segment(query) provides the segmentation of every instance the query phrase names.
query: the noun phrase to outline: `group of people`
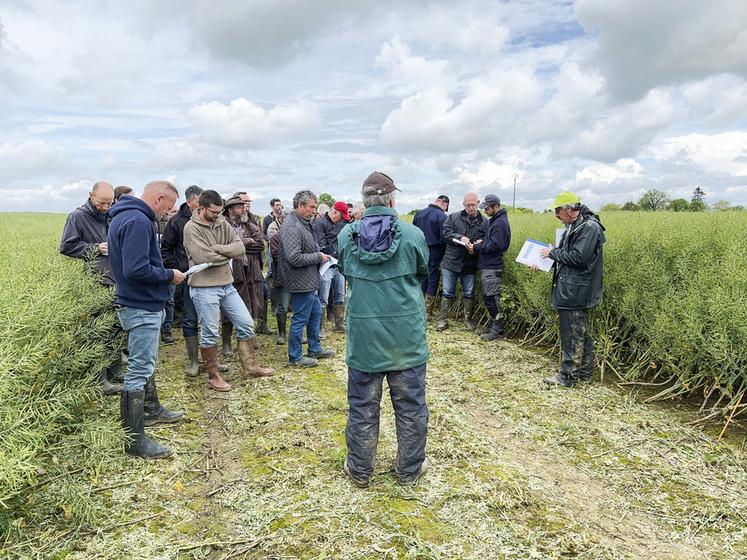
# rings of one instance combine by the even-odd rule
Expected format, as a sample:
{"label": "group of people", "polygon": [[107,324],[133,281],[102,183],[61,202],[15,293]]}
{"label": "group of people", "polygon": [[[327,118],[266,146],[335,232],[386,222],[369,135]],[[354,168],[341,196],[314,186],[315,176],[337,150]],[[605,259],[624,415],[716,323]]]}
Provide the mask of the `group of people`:
{"label": "group of people", "polygon": [[[341,201],[320,213],[317,195],[307,189],[295,193],[292,211],[283,209],[280,199],[271,200],[271,213],[263,218],[251,213],[249,196],[241,191],[224,200],[218,192],[193,186],[186,189],[184,203],[173,212],[179,193],[174,184],[164,180],[148,182],[139,198],[104,181],[94,183],[86,203],[68,216],[59,250],[64,254],[85,261],[88,269],[98,274],[101,283],[115,290],[114,304],[122,331],[127,334],[128,358],[121,388],[114,384],[124,361],[118,352],[100,378],[105,393],[120,393],[120,414],[127,437],[124,451],[135,456],[154,458],[169,456],[172,450],[146,437],[145,426],[177,422],[184,416],[160,404],[154,374],[159,343],[170,332],[162,332],[168,309],[180,299],[189,378],[200,375],[200,354],[210,389],[227,392],[233,388],[222,375],[229,369],[219,361],[219,342],[225,355],[229,355],[234,331],[241,370],[247,377],[272,377],[275,371],[258,363],[254,340],[256,331],[274,334],[267,324],[268,298],[277,320],[277,344],[287,343],[290,367],[313,367],[336,354],[320,344],[327,306],[331,304],[334,330],[346,332],[349,412],[346,433],[348,453],[342,469],[358,487],[367,487],[374,470],[383,382],[386,377],[396,418],[398,450],[394,468],[402,485],[413,485],[428,468],[425,453],[428,417],[425,395],[426,366],[429,356],[426,334],[428,313],[433,315],[440,276],[443,296],[437,330],[445,330],[459,280],[463,292],[467,328],[473,328],[475,274],[479,269],[484,301],[492,320],[484,340],[499,338],[504,330],[500,293],[503,256],[511,241],[508,217],[497,196],[488,194],[481,202],[474,192],[464,196],[464,211],[447,214],[449,199],[444,195],[416,215],[413,226],[400,219],[395,207],[396,184],[388,175],[374,171],[361,184],[363,211],[353,214],[351,205]],[[546,255],[556,263],[553,285],[553,303],[561,312],[561,329],[571,333],[563,339],[563,364],[555,379],[558,384],[571,385],[591,372],[593,353],[585,322],[588,309],[598,303],[597,294],[581,303],[582,293],[568,294],[586,279],[601,298],[601,223],[577,198],[560,204],[555,213],[568,228],[559,246]],[[563,314],[571,297],[574,312]],[[292,310],[290,328],[286,330],[287,313]],[[171,214],[167,222],[158,227],[158,220]]]}

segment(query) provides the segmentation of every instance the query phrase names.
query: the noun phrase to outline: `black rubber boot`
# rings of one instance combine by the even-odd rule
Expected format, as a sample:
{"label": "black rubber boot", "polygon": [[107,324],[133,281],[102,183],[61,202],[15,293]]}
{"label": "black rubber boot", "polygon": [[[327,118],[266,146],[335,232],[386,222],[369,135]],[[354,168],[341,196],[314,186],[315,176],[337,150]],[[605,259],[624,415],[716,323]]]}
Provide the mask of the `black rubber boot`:
{"label": "black rubber boot", "polygon": [[475,330],[475,325],[473,319],[474,303],[474,299],[464,299],[464,311],[465,323],[466,329],[471,331]]}
{"label": "black rubber boot", "polygon": [[224,358],[232,357],[234,354],[231,345],[231,341],[233,330],[233,323],[223,323],[221,328],[222,346],[222,354]]}
{"label": "black rubber boot", "polygon": [[267,326],[267,316],[268,300],[262,300],[262,304],[259,312],[258,323],[254,333],[270,335],[276,334]]}
{"label": "black rubber boot", "polygon": [[122,367],[121,353],[118,352],[115,361],[107,368],[101,371],[99,375],[100,387],[101,390],[104,395],[110,395],[119,394],[122,390],[122,385],[113,383],[110,381],[121,373]]}
{"label": "black rubber boot", "polygon": [[176,412],[170,411],[161,405],[158,397],[155,379],[155,373],[148,380],[144,389],[144,426],[150,426],[162,423],[174,423],[180,421],[184,416],[184,412]]}
{"label": "black rubber boot", "polygon": [[485,334],[481,335],[481,339],[486,341],[490,341],[495,340],[504,336],[503,319],[499,318],[492,321],[491,329]]}
{"label": "black rubber boot", "polygon": [[152,440],[145,435],[144,428],[144,391],[122,391],[120,401],[120,414],[123,427],[127,438],[124,445],[125,452],[130,455],[146,458],[165,458],[172,454],[171,449]]}
{"label": "black rubber boot", "polygon": [[276,340],[276,345],[281,345],[286,344],[287,340],[286,338],[286,334],[287,314],[283,313],[277,313],[276,316],[278,328],[278,336]]}
{"label": "black rubber boot", "polygon": [[444,297],[442,299],[439,319],[436,328],[437,331],[442,331],[448,328],[448,318],[451,308],[452,303],[452,299]]}
{"label": "black rubber boot", "polygon": [[189,377],[197,377],[199,374],[199,355],[198,338],[195,336],[191,337],[184,337],[189,363],[189,365],[185,371],[185,375]]}

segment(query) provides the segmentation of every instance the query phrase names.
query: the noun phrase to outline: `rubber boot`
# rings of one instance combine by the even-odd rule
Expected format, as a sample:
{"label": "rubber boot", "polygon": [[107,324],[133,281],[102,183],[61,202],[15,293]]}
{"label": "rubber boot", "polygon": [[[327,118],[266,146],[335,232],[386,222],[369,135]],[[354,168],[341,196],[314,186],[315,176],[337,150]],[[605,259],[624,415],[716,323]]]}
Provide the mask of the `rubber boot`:
{"label": "rubber boot", "polygon": [[222,354],[224,358],[228,358],[233,357],[234,353],[231,346],[231,341],[233,330],[233,323],[223,323],[221,328],[222,346]]}
{"label": "rubber boot", "polygon": [[217,346],[204,348],[200,348],[203,362],[208,374],[208,385],[216,391],[225,392],[232,390],[231,385],[226,382],[221,375],[218,366]]}
{"label": "rubber boot", "polygon": [[144,428],[144,391],[139,391],[122,391],[120,398],[120,417],[127,438],[124,445],[125,452],[130,455],[146,458],[163,458],[172,455],[171,449],[152,440],[145,435]]}
{"label": "rubber boot", "polygon": [[427,321],[432,320],[434,317],[435,303],[436,297],[426,294],[425,296],[426,318]]}
{"label": "rubber boot", "polygon": [[277,313],[276,316],[278,328],[278,336],[276,340],[276,345],[281,345],[286,344],[286,336],[287,314],[285,313]]}
{"label": "rubber boot", "polygon": [[259,312],[258,323],[255,333],[271,335],[276,334],[267,326],[267,315],[268,301],[263,298]]}
{"label": "rubber boot", "polygon": [[466,329],[471,331],[475,330],[475,325],[473,319],[474,303],[474,299],[464,299],[464,313],[465,323]]}
{"label": "rubber boot", "polygon": [[114,362],[107,368],[101,371],[99,375],[100,387],[101,390],[104,395],[112,395],[121,393],[123,385],[111,383],[110,379],[114,379],[120,372],[122,368],[121,356],[118,352],[118,356]]}
{"label": "rubber boot", "polygon": [[338,332],[346,332],[345,323],[345,304],[334,304],[334,321],[335,325],[334,330]]}
{"label": "rubber boot", "polygon": [[268,377],[274,375],[274,370],[271,368],[265,368],[258,365],[256,361],[256,354],[254,348],[253,339],[238,340],[238,350],[240,361],[244,374],[250,377]]}
{"label": "rubber boot", "polygon": [[490,330],[486,333],[481,335],[481,339],[486,341],[490,341],[495,340],[504,336],[503,319],[501,318],[497,318],[492,321]]}
{"label": "rubber boot", "polygon": [[158,396],[155,378],[155,374],[152,374],[145,385],[144,392],[144,425],[147,426],[164,423],[174,423],[180,421],[184,416],[184,412],[174,412],[169,410],[161,404]]}
{"label": "rubber boot", "polygon": [[189,363],[189,365],[185,371],[185,375],[189,377],[197,377],[199,374],[199,362],[198,339],[195,335],[191,337],[184,337]]}
{"label": "rubber boot", "polygon": [[436,328],[437,331],[442,331],[448,328],[448,318],[451,308],[452,300],[445,297],[442,299],[439,319]]}

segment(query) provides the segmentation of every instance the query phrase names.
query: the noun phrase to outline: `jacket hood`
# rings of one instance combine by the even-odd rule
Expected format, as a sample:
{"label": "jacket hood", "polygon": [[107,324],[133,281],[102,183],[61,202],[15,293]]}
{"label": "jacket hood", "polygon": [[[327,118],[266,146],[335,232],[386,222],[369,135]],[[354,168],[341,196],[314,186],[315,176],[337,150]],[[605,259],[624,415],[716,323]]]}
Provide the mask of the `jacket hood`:
{"label": "jacket hood", "polygon": [[502,216],[507,214],[507,210],[504,208],[500,208],[499,211],[494,214],[489,220],[491,223],[496,220],[500,218]]}
{"label": "jacket hood", "polygon": [[138,210],[147,216],[150,221],[155,221],[156,217],[152,209],[144,202],[140,199],[129,195],[123,195],[109,210],[109,215],[113,218],[118,214],[130,210]]}
{"label": "jacket hood", "polygon": [[580,210],[581,215],[583,216],[586,221],[590,219],[596,221],[600,226],[603,232],[606,229],[601,222],[599,215],[596,214],[590,209],[586,206],[582,204]]}
{"label": "jacket hood", "polygon": [[182,217],[189,218],[192,216],[192,212],[189,208],[187,203],[185,202],[180,205],[179,209],[179,213]]}
{"label": "jacket hood", "polygon": [[90,197],[81,207],[82,210],[96,219],[105,224],[109,216],[108,211],[103,213],[98,211],[93,205],[90,199]]}
{"label": "jacket hood", "polygon": [[377,264],[390,260],[398,249],[401,239],[401,233],[396,212],[392,209],[383,207],[371,207],[364,212],[362,219],[350,226],[354,228],[352,250],[362,262],[369,264]]}

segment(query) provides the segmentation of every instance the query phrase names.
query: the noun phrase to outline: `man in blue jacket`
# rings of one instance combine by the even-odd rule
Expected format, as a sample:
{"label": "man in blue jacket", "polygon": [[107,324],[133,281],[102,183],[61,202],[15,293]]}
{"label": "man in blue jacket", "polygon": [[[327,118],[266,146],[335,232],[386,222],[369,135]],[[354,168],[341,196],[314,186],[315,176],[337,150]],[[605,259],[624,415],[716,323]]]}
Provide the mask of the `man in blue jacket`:
{"label": "man in blue jacket", "polygon": [[446,249],[446,244],[442,237],[442,226],[447,217],[450,201],[448,196],[442,194],[431,204],[417,213],[413,220],[413,224],[423,231],[429,251],[428,272],[428,279],[422,283],[422,289],[425,295],[428,316],[432,317],[434,312],[440,273],[440,268]]}
{"label": "man in blue jacket", "polygon": [[503,316],[500,298],[503,264],[503,255],[510,245],[511,233],[506,209],[502,207],[499,197],[493,194],[488,194],[478,208],[484,210],[489,219],[484,239],[471,245],[472,250],[478,253],[478,264],[480,271],[484,302],[490,314],[491,320],[491,326],[489,331],[480,337],[484,340],[489,341],[497,339],[504,334]]}
{"label": "man in blue jacket", "polygon": [[155,369],[161,325],[165,316],[164,307],[169,298],[169,283],[178,284],[184,281],[186,275],[177,269],[165,269],[154,229],[154,223],[157,217],[165,215],[174,205],[178,197],[178,190],[168,181],[154,181],[147,184],[140,199],[125,194],[110,211],[112,218],[108,234],[109,261],[116,283],[115,305],[121,326],[129,335],[128,343],[129,357],[120,404],[120,413],[124,429],[128,436],[125,446],[126,453],[146,458],[156,458],[170,456],[170,449],[149,439],[144,432],[145,424],[177,422],[184,414],[169,411],[160,404],[153,374]]}

